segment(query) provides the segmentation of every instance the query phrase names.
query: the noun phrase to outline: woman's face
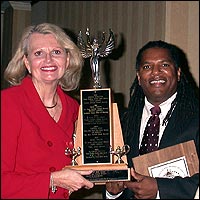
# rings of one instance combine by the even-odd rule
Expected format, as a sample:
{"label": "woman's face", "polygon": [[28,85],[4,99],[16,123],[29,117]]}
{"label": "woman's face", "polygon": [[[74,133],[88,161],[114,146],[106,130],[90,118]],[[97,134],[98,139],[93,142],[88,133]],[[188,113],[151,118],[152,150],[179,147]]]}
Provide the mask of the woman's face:
{"label": "woman's face", "polygon": [[149,101],[153,104],[159,104],[165,101],[173,95],[176,91],[177,87],[177,83],[180,78],[180,68],[177,70],[168,50],[163,48],[149,48],[143,52],[142,57],[141,63],[139,69],[137,73],[139,83],[143,90],[145,95]]}
{"label": "woman's face", "polygon": [[32,76],[33,82],[39,84],[48,84],[57,83],[59,79],[63,76],[66,70],[69,65],[69,55],[61,45],[60,45],[52,34],[46,34],[34,33],[30,36],[29,40],[28,51],[28,56],[24,58],[25,65],[29,72]]}

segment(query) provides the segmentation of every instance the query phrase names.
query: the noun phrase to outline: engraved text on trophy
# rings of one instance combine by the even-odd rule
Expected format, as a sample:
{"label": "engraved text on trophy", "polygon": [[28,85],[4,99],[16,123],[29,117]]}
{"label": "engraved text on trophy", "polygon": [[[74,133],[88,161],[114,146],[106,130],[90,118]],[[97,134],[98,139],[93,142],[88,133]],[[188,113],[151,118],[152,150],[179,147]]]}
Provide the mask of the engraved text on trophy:
{"label": "engraved text on trophy", "polygon": [[110,152],[111,139],[110,118],[110,114],[109,110],[110,104],[110,100],[109,96],[111,91],[107,89],[101,89],[99,90],[92,90],[82,91],[82,104],[83,126],[83,159],[84,157],[83,163],[85,164],[108,163],[112,163]]}

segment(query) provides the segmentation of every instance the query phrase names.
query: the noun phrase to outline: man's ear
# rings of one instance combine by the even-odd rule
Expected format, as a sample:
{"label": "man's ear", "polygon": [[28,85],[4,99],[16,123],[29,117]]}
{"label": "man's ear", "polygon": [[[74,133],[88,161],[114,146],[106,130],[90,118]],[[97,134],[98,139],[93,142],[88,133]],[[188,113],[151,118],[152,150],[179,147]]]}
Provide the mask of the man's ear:
{"label": "man's ear", "polygon": [[179,81],[180,81],[181,70],[180,66],[177,71],[178,82]]}
{"label": "man's ear", "polygon": [[138,72],[136,72],[137,80],[138,78],[139,85],[141,85],[140,82],[140,76]]}

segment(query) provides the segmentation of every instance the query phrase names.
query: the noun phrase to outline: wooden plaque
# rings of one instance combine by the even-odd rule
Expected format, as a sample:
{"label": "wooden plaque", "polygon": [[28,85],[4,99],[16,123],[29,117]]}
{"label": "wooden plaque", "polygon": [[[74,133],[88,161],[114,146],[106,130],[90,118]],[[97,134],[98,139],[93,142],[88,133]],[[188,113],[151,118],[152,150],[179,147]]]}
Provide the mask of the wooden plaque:
{"label": "wooden plaque", "polygon": [[[158,171],[162,176],[159,177],[163,177],[163,175],[169,174],[172,172],[182,174],[178,172],[180,172],[185,170],[186,173],[188,169],[188,176],[191,176],[196,173],[199,173],[199,161],[195,145],[193,140],[185,142],[169,147],[159,150],[133,158],[132,159],[136,172],[137,172],[144,175],[156,177],[150,173],[152,169],[158,170],[156,172],[158,175]],[[184,163],[185,167],[182,167]],[[179,168],[179,170],[175,171]]]}

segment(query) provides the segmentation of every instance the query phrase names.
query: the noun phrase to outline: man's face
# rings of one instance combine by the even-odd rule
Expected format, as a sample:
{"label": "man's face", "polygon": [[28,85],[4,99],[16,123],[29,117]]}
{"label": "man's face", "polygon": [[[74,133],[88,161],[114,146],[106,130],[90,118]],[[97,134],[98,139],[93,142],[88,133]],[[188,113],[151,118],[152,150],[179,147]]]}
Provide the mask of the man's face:
{"label": "man's face", "polygon": [[161,48],[149,48],[143,52],[141,62],[137,75],[139,82],[140,86],[142,87],[143,91],[147,98],[150,103],[155,104],[159,104],[165,101],[175,93],[177,88],[177,83],[180,78],[180,67],[178,70],[175,68],[175,64],[170,56],[169,52],[167,49]]}

